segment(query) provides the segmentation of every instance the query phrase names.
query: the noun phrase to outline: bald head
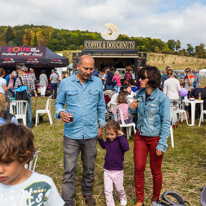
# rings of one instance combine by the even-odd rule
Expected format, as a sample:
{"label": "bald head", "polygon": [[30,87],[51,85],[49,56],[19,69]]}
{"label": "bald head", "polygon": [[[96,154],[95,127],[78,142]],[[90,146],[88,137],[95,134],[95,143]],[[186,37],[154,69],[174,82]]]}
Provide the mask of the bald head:
{"label": "bald head", "polygon": [[197,69],[195,67],[193,70],[193,73],[197,73]]}
{"label": "bald head", "polygon": [[86,80],[90,79],[91,76],[94,70],[94,61],[93,57],[92,57],[88,55],[84,55],[80,57],[82,58],[81,59],[78,65],[77,66],[78,71],[79,69],[79,74],[78,72],[76,76],[83,84]]}
{"label": "bald head", "polygon": [[94,60],[92,56],[88,55],[82,55],[79,62],[79,65],[82,65],[84,63],[82,62],[87,63],[88,63],[88,62],[93,64],[94,66]]}

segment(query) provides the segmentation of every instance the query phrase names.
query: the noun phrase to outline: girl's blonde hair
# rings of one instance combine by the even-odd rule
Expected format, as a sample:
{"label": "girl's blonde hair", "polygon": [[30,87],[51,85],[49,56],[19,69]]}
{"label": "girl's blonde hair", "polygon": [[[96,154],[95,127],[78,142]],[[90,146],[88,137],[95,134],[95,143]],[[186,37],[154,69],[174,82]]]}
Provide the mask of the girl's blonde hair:
{"label": "girl's blonde hair", "polygon": [[115,74],[116,75],[118,76],[119,75],[119,71],[116,71]]}

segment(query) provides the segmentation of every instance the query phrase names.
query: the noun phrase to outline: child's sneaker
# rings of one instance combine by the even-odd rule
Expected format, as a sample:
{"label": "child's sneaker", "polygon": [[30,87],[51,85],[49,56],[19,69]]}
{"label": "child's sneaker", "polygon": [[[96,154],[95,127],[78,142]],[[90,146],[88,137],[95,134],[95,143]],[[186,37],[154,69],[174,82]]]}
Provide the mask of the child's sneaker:
{"label": "child's sneaker", "polygon": [[126,206],[127,204],[127,199],[121,199],[120,201],[120,205],[122,206]]}

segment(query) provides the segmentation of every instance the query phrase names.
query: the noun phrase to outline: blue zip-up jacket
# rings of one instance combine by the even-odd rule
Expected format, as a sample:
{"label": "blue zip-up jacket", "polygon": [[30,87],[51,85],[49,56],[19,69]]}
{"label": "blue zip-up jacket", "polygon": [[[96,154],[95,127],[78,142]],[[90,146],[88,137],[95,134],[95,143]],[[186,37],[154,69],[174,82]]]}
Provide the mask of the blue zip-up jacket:
{"label": "blue zip-up jacket", "polygon": [[103,87],[101,79],[98,78],[92,75],[90,79],[85,81],[83,85],[81,83],[74,73],[73,75],[67,78],[63,79],[60,84],[55,105],[56,112],[55,115],[56,118],[60,118],[59,114],[61,111],[65,111],[64,106],[66,103],[66,113],[73,113],[73,122],[65,123],[64,132],[64,136],[74,139],[85,139],[96,138],[98,134],[98,128],[97,121],[102,126],[106,125],[105,118],[106,109],[105,102],[103,92]]}
{"label": "blue zip-up jacket", "polygon": [[161,91],[157,88],[156,88],[151,95],[146,100],[145,96],[146,97],[145,89],[140,89],[137,93],[136,97],[134,98],[138,100],[138,107],[135,109],[128,109],[129,113],[138,115],[138,119],[137,124],[136,126],[139,131],[141,135],[146,136],[152,137],[159,136],[160,138],[159,142],[156,148],[157,149],[163,151],[161,152],[165,152],[167,147],[168,147],[167,142],[168,136],[169,138],[170,128],[170,101],[168,97]]}
{"label": "blue zip-up jacket", "polygon": [[[10,74],[5,77],[5,78],[7,85],[6,84],[7,88],[9,83],[10,78]],[[14,78],[14,82],[13,87],[14,87],[16,80],[16,78]],[[10,87],[8,91],[12,92],[12,89]]]}

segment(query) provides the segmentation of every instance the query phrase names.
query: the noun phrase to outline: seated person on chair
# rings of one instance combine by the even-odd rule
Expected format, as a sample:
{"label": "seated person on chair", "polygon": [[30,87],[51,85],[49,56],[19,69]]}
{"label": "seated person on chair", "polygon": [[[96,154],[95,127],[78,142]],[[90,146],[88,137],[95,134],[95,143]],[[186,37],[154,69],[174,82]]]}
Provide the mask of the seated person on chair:
{"label": "seated person on chair", "polygon": [[[117,105],[121,108],[123,115],[124,122],[127,124],[132,123],[132,121],[130,119],[130,114],[128,113],[128,109],[129,105],[127,103],[126,94],[123,92],[119,93],[119,94],[117,98]],[[119,123],[122,124],[121,116],[120,113],[119,108],[116,108],[117,116]]]}
{"label": "seated person on chair", "polygon": [[31,131],[22,125],[17,125],[10,123],[0,126],[0,143],[1,147],[0,154],[0,172],[1,170],[0,186],[1,196],[4,198],[0,198],[0,205],[8,206],[21,205],[36,205],[59,206],[63,206],[64,202],[60,196],[55,185],[53,181],[50,177],[31,171],[25,168],[25,164],[26,164],[32,159],[35,152],[34,141],[34,137]]}

